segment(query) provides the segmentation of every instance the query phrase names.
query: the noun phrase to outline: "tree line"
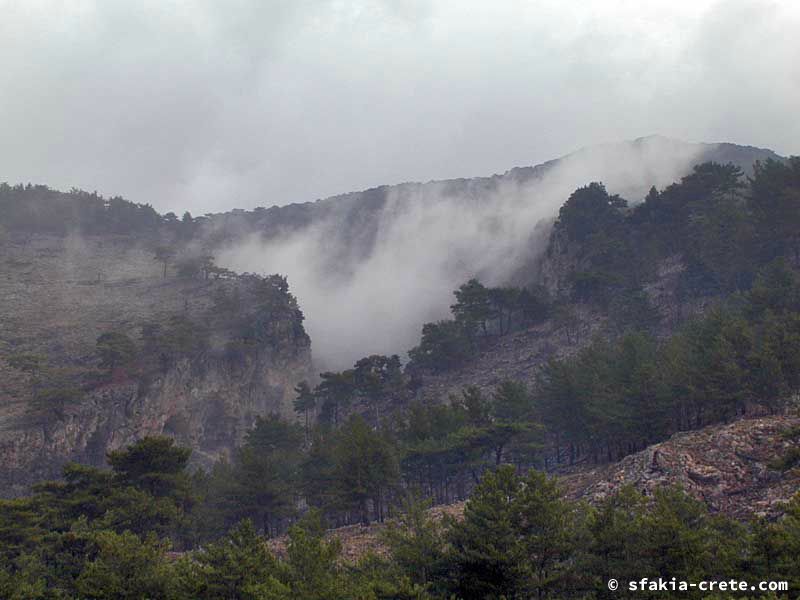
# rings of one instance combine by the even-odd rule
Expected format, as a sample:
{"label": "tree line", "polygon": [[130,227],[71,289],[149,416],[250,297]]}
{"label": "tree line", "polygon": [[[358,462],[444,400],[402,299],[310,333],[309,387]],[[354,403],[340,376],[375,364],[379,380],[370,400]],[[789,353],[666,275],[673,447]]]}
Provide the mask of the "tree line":
{"label": "tree line", "polygon": [[379,520],[390,514],[410,489],[439,504],[466,498],[484,474],[504,464],[549,470],[581,462],[597,463],[615,460],[663,440],[675,432],[727,421],[755,411],[779,412],[792,405],[800,387],[800,280],[795,272],[779,260],[758,275],[751,290],[693,320],[665,340],[635,330],[611,340],[599,338],[575,355],[546,363],[532,385],[510,380],[500,382],[491,392],[472,387],[439,402],[425,403],[414,399],[414,378],[402,370],[399,357],[371,356],[358,361],[351,370],[323,373],[319,385],[298,384],[295,405],[297,423],[274,416],[261,418],[236,455],[203,476],[203,495],[213,508],[204,523],[220,518],[216,531],[222,531],[241,518],[250,518],[265,535],[282,531],[295,516],[298,502],[319,509],[326,519],[338,525]]}
{"label": "tree line", "polygon": [[[63,597],[233,597],[278,598],[324,590],[322,597],[464,598],[605,597],[600,585],[608,575],[648,573],[700,579],[739,575],[794,578],[798,553],[797,500],[782,522],[743,525],[706,513],[703,506],[669,489],[647,500],[628,490],[593,508],[563,501],[552,481],[530,467],[549,469],[564,463],[613,460],[681,430],[731,419],[754,410],[782,411],[800,391],[800,285],[796,271],[799,247],[797,218],[800,160],[759,164],[747,184],[731,166],[708,164],[632,209],[596,183],[576,191],[561,210],[549,252],[571,252],[577,257],[567,298],[548,298],[540,289],[488,288],[473,279],[456,291],[451,320],[427,325],[404,370],[398,356],[367,356],[345,371],[323,373],[317,386],[298,385],[295,405],[298,423],[274,416],[261,417],[235,454],[209,471],[187,472],[188,453],[165,439],[152,438],[108,455],[110,471],[68,464],[63,481],[40,484],[30,498],[2,502],[0,533],[7,566],[0,583],[33,594],[65,589]],[[412,401],[418,372],[443,372],[470,358],[488,339],[552,316],[570,303],[587,301],[606,307],[625,306],[619,335],[598,339],[574,356],[548,362],[532,386],[506,380],[490,392],[473,387],[433,405]],[[439,503],[470,496],[463,522],[431,523],[418,509],[408,508],[402,527],[388,529],[389,563],[374,558],[351,570],[337,563],[337,547],[322,539],[319,518],[332,525],[379,520],[394,514],[411,490]],[[659,259],[680,252],[687,266],[680,281],[687,294],[716,294],[725,299],[666,338],[653,337],[641,289]],[[268,320],[277,306],[288,315],[296,305],[262,302],[263,314],[237,323],[231,357],[275,334]],[[258,536],[278,534],[291,528],[288,558],[272,557]],[[98,339],[98,351],[108,368],[129,346],[119,338]],[[167,544],[196,550],[189,559],[167,564],[161,560]],[[286,291],[278,279],[263,283],[264,299]],[[234,292],[219,296],[220,308],[240,305]],[[798,455],[789,453],[775,468],[794,468]],[[36,368],[36,357],[19,357],[20,368]],[[314,517],[296,522],[309,506]],[[152,587],[126,589],[127,581]],[[301,572],[314,573],[313,585]]]}
{"label": "tree line", "polygon": [[[463,517],[436,519],[426,510],[430,504],[409,495],[397,517],[377,534],[387,554],[368,553],[351,563],[342,560],[342,544],[324,534],[326,525],[318,510],[311,510],[290,526],[283,551],[277,554],[247,516],[213,538],[199,544],[191,522],[209,516],[197,510],[194,477],[185,470],[189,452],[165,438],[147,438],[130,447],[108,453],[109,471],[76,465],[66,466],[64,481],[40,484],[31,497],[0,501],[0,596],[9,600],[113,599],[218,600],[343,599],[388,600],[574,598],[655,598],[664,593],[653,587],[630,592],[628,582],[663,579],[669,581],[786,581],[793,591],[800,583],[800,495],[792,499],[780,521],[760,517],[743,522],[709,512],[705,505],[676,488],[661,488],[649,498],[626,486],[592,506],[566,499],[557,482],[536,469],[522,475],[510,464],[486,471],[465,505]],[[779,597],[751,592],[710,594],[689,588],[683,595],[690,598]],[[609,579],[619,581],[619,590],[608,590]],[[185,552],[171,553],[176,544]]]}
{"label": "tree line", "polygon": [[800,254],[800,156],[783,161],[770,160],[755,163],[753,175],[745,180],[740,169],[731,164],[704,163],[696,166],[690,174],[661,191],[652,188],[643,202],[631,207],[620,197],[608,194],[601,183],[592,183],[575,191],[561,208],[547,250],[548,255],[567,254],[573,258],[570,272],[565,274],[567,296],[574,300],[591,302],[606,307],[623,298],[641,291],[643,284],[654,279],[659,263],[671,256],[679,256],[685,265],[680,282],[684,297],[703,295],[722,295],[749,289],[762,266],[780,257],[798,264]]}
{"label": "tree line", "polygon": [[74,231],[85,234],[141,234],[147,236],[164,233],[183,240],[190,239],[205,221],[205,217],[194,218],[187,212],[180,218],[172,212],[161,215],[150,205],[131,202],[117,196],[107,198],[95,192],[89,192],[75,188],[67,192],[61,192],[42,185],[0,183],[0,225],[8,232],[41,233],[63,235]]}
{"label": "tree line", "polygon": [[553,310],[553,303],[546,289],[538,285],[523,288],[511,286],[487,287],[474,277],[454,291],[455,303],[450,307],[453,318],[424,324],[419,345],[409,351],[409,370],[414,371],[441,373],[462,365],[480,349],[482,343],[493,337],[503,336],[515,330],[542,323],[550,317]]}

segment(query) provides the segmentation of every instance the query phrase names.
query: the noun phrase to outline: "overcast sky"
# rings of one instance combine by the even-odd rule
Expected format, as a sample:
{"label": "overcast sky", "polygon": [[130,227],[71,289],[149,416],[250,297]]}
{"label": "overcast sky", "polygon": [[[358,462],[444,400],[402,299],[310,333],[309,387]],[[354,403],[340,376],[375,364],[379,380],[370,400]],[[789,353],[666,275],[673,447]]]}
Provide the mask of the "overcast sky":
{"label": "overcast sky", "polygon": [[77,1],[0,0],[0,180],[44,183],[63,190],[74,186],[150,203],[162,210],[205,212],[309,200],[386,183],[488,174],[549,159],[587,145],[657,133],[693,141],[728,141],[770,147],[783,154],[800,154],[800,3],[795,0],[502,1],[454,0],[316,1],[311,0]]}

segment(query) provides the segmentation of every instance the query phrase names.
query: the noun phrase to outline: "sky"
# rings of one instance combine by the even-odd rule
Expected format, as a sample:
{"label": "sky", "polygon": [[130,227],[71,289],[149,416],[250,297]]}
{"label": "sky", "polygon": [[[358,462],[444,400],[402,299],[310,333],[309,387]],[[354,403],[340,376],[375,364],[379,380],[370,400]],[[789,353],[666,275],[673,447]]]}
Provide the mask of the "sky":
{"label": "sky", "polygon": [[153,205],[161,211],[202,213],[304,201],[383,184],[489,174],[544,161],[590,145],[657,134],[693,141],[729,141],[772,148],[782,154],[800,154],[800,3],[793,0],[658,0],[640,1],[487,0],[293,0],[75,1],[0,0],[0,181],[44,183],[59,189],[77,187]]}

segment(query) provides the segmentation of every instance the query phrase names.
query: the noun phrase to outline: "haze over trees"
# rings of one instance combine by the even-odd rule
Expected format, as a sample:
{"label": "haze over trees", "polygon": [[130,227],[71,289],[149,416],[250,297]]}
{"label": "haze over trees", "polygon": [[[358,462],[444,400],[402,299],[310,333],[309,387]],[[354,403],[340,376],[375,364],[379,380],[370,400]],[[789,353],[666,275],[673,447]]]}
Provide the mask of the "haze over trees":
{"label": "haze over trees", "polygon": [[[40,483],[27,498],[0,501],[0,595],[11,598],[352,598],[552,598],[607,597],[607,578],[674,577],[690,581],[731,578],[784,579],[797,586],[800,509],[795,498],[780,521],[737,522],[708,512],[706,506],[673,488],[647,498],[628,488],[593,507],[568,501],[544,470],[616,460],[678,432],[730,420],[757,411],[786,411],[800,391],[800,284],[796,228],[781,225],[797,221],[800,160],[758,164],[746,183],[734,166],[708,163],[633,208],[595,182],[573,192],[555,221],[548,254],[568,258],[559,286],[487,287],[474,277],[454,291],[452,319],[426,324],[405,368],[399,356],[371,355],[296,387],[296,421],[274,415],[258,416],[237,450],[208,469],[189,469],[190,451],[165,438],[151,437],[107,454],[108,470],[69,463],[61,481]],[[213,300],[214,317],[225,320],[226,339],[212,348],[211,334],[201,321],[185,314],[143,325],[138,340],[119,330],[103,332],[96,340],[96,364],[108,379],[166,372],[180,360],[197,361],[214,350],[235,368],[244,358],[305,336],[300,310],[284,276],[244,276],[254,300],[245,313],[239,287],[222,289]],[[491,345],[516,333],[554,320],[569,330],[578,320],[576,306],[588,306],[609,318],[610,328],[544,364],[531,384],[501,379],[490,389],[467,387],[454,396],[426,403],[415,393],[422,379],[464,368]],[[339,545],[324,538],[324,527],[378,521],[397,515],[404,506],[405,516],[385,533],[389,557],[372,556],[355,566],[342,565]],[[706,308],[666,330],[645,289],[660,262],[677,256],[684,266],[678,280],[684,300],[707,299]],[[22,353],[12,358],[13,367],[34,378],[38,401],[60,410],[80,400],[80,391],[38,355]],[[410,494],[438,504],[467,499],[463,520],[432,523]],[[288,546],[283,556],[274,555],[262,538],[288,533]],[[780,471],[796,467],[798,454],[789,451],[772,465]],[[196,218],[163,217],[165,227],[195,227]],[[213,276],[213,264],[203,263],[190,277]],[[169,547],[188,553],[174,561],[164,560]],[[96,202],[78,194],[78,204]]]}

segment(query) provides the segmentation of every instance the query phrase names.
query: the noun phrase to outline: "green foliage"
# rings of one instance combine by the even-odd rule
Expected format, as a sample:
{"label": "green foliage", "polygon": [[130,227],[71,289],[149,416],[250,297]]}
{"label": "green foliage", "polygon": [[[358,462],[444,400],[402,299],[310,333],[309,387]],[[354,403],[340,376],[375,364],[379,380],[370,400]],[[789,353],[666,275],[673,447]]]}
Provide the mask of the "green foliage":
{"label": "green foliage", "polygon": [[441,523],[432,519],[428,511],[431,506],[430,502],[409,495],[401,509],[401,514],[397,519],[388,523],[386,529],[381,533],[381,538],[390,551],[393,561],[402,571],[409,574],[413,582],[425,587],[444,577],[444,550],[445,546],[444,529]]}
{"label": "green foliage", "polygon": [[792,447],[781,456],[769,463],[770,468],[780,471],[787,471],[799,465],[800,465],[800,447]]}
{"label": "green foliage", "polygon": [[753,178],[744,183],[741,169],[730,164],[705,163],[695,166],[692,173],[660,192],[653,187],[644,202],[629,211],[623,200],[607,194],[602,185],[594,183],[575,191],[562,207],[552,235],[548,252],[569,253],[572,271],[562,274],[570,281],[572,300],[593,303],[607,309],[618,297],[641,289],[642,283],[653,278],[659,263],[678,254],[687,267],[681,276],[682,289],[694,295],[726,293],[749,288],[758,269],[774,258],[791,257],[796,261],[800,254],[800,159],[793,158],[786,162],[772,161],[755,165]]}
{"label": "green foliage", "polygon": [[321,407],[320,419],[327,424],[335,426],[339,424],[339,417],[340,411],[348,407],[351,403],[355,394],[355,388],[353,380],[353,370],[346,370],[341,372],[325,372],[320,374],[321,383],[314,389],[314,394]]}
{"label": "green foliage", "polygon": [[686,251],[690,261],[690,268],[701,272],[704,276],[703,287],[723,291],[748,288],[752,280],[755,258],[751,250],[754,239],[752,220],[748,212],[745,200],[736,192],[739,186],[735,185],[728,190],[724,185],[710,195],[706,202],[697,204],[689,217],[687,230],[688,240]]}
{"label": "green foliage", "polygon": [[777,257],[792,257],[796,260],[800,254],[800,197],[800,157],[792,157],[786,163],[773,160],[754,164],[754,177],[750,180],[751,194],[750,203],[758,236],[758,245],[762,257],[767,260]]}
{"label": "green foliage", "polygon": [[9,600],[43,600],[48,599],[46,573],[46,569],[34,555],[22,555],[12,563],[8,563],[0,567],[0,597]]}
{"label": "green foliage", "polygon": [[406,382],[402,372],[400,358],[396,355],[389,356],[373,355],[361,359],[354,364],[353,375],[353,383],[356,395],[365,404],[372,407],[375,414],[375,423],[376,427],[380,425],[380,408],[394,397],[402,394],[405,388]]}
{"label": "green foliage", "polygon": [[143,540],[129,532],[118,534],[111,531],[100,531],[93,535],[93,540],[97,547],[97,552],[94,558],[86,563],[75,583],[76,591],[86,600],[143,600],[156,597],[163,597],[169,576],[164,560],[164,552],[168,547],[152,535]]}
{"label": "green foliage", "polygon": [[168,319],[166,323],[146,323],[142,325],[141,330],[142,349],[141,356],[146,366],[166,371],[182,358],[196,357],[207,351],[209,344],[209,332],[206,326],[183,315],[176,315]]}
{"label": "green foliage", "polygon": [[800,318],[793,300],[796,296],[794,279],[773,265],[757,276],[754,290],[725,306],[712,307],[703,317],[692,320],[668,340],[658,343],[646,333],[627,333],[613,341],[597,340],[571,358],[549,362],[542,371],[535,392],[539,418],[555,436],[556,454],[561,457],[560,447],[567,446],[571,460],[588,453],[591,457],[613,459],[661,439],[677,430],[697,427],[742,415],[754,402],[772,411],[780,410],[799,389]]}
{"label": "green foliage", "polygon": [[369,523],[369,513],[368,502],[372,503],[373,511],[379,520],[383,520],[384,506],[399,477],[399,467],[393,446],[385,433],[372,430],[362,418],[353,415],[336,434],[333,454],[334,460],[334,478],[338,500],[342,507],[360,512],[362,522]]}
{"label": "green foliage", "polygon": [[591,514],[587,524],[590,536],[589,554],[586,566],[593,576],[592,586],[599,590],[601,598],[615,598],[619,592],[607,590],[606,582],[612,577],[622,581],[631,581],[644,576],[647,564],[640,553],[639,544],[642,534],[640,520],[647,507],[647,500],[632,487],[624,486],[620,491],[601,502]]}
{"label": "green foliage", "polygon": [[191,452],[189,449],[176,446],[174,440],[164,437],[147,437],[127,448],[109,452],[107,458],[117,478],[122,484],[139,488],[155,496],[173,496],[180,493],[183,482],[181,478]]}
{"label": "green foliage", "polygon": [[231,598],[238,598],[255,600],[265,598],[290,598],[289,588],[279,581],[281,570],[278,563],[265,542],[258,534],[251,521],[243,520],[232,529],[226,536],[177,562],[174,569],[176,574],[172,592],[179,598],[201,598],[209,600],[227,600]]}
{"label": "green foliage", "polygon": [[157,232],[162,222],[161,217],[151,206],[129,202],[119,197],[105,198],[97,194],[74,189],[66,193],[52,190],[42,185],[10,185],[0,182],[0,216],[3,226],[9,231],[37,232],[61,235],[74,231],[90,234],[103,233],[126,234],[148,234]]}
{"label": "green foliage", "polygon": [[454,292],[456,303],[450,306],[454,319],[428,323],[423,326],[420,344],[410,351],[409,372],[422,371],[441,373],[464,365],[479,349],[481,339],[487,339],[492,335],[504,336],[517,327],[540,323],[551,315],[552,303],[546,290],[539,285],[528,288],[504,287],[487,288],[476,279],[471,279]]}
{"label": "green foliage", "polygon": [[762,317],[767,310],[780,314],[800,310],[800,280],[797,273],[791,269],[784,259],[775,259],[767,264],[758,272],[753,285],[748,294],[748,303],[751,316]]}
{"label": "green foliage", "polygon": [[44,387],[36,390],[34,394],[33,403],[34,408],[51,412],[59,416],[63,414],[65,407],[79,403],[84,395],[83,391],[68,383],[62,386]]}
{"label": "green foliage", "polygon": [[109,371],[123,367],[129,366],[135,359],[137,352],[135,344],[126,334],[119,332],[107,332],[102,334],[97,338],[96,347],[97,352],[100,359],[100,367],[109,369]]}
{"label": "green foliage", "polygon": [[569,589],[570,563],[582,525],[577,509],[563,501],[555,482],[539,472],[531,471],[525,479],[518,477],[511,466],[502,466],[497,471],[487,473],[466,505],[463,521],[451,523],[448,535],[450,547],[448,559],[453,568],[454,590],[462,598],[492,598],[543,597],[558,589]]}
{"label": "green foliage", "polygon": [[[550,252],[563,251],[576,259],[571,292],[574,298],[605,307],[615,337],[596,341],[570,356],[547,363],[533,388],[505,380],[491,392],[469,387],[446,403],[399,402],[410,397],[409,376],[461,367],[495,337],[551,317],[576,342],[580,323],[573,306],[551,300],[541,288],[486,287],[474,278],[455,291],[454,319],[426,325],[406,374],[397,356],[367,356],[346,371],[324,373],[318,386],[298,385],[295,409],[306,417],[305,429],[274,416],[258,418],[238,450],[207,473],[186,474],[188,451],[163,438],[149,438],[107,455],[111,471],[71,464],[65,467],[63,481],[39,484],[30,498],[0,501],[0,596],[12,598],[234,598],[286,600],[290,598],[548,598],[627,597],[624,589],[610,595],[605,584],[611,575],[623,581],[643,577],[785,579],[800,586],[800,497],[793,499],[781,520],[740,523],[707,512],[706,506],[675,489],[661,489],[648,498],[627,487],[591,508],[565,500],[555,483],[529,466],[579,460],[610,461],[678,431],[736,417],[755,404],[779,411],[800,391],[800,284],[793,267],[800,249],[797,219],[798,161],[758,165],[747,191],[735,166],[706,164],[632,210],[597,183],[577,190],[561,210]],[[214,307],[230,333],[227,355],[233,362],[287,340],[305,340],[301,314],[284,278],[247,276],[232,285],[221,281]],[[207,329],[182,316],[143,327],[141,357],[124,334],[109,333],[97,340],[104,368],[133,365],[166,369],[183,357],[199,357],[209,350]],[[391,556],[345,567],[338,542],[325,539],[322,515],[334,524],[380,519],[393,510],[404,487],[441,503],[470,495],[463,520],[434,521],[421,502],[411,502],[382,536]],[[692,293],[736,293],[663,340],[646,333],[659,321],[642,286],[656,262],[677,253],[687,266],[681,285]],[[11,356],[11,366],[29,373],[38,401],[60,411],[82,395],[76,377],[60,376],[35,355]],[[114,202],[100,208],[91,196],[73,204],[92,209],[77,221],[97,224],[132,207]],[[53,226],[16,204],[10,212],[15,228],[38,230]],[[178,235],[196,229],[197,219],[167,215],[159,223]],[[261,535],[279,534],[290,528],[286,556],[273,556]],[[49,196],[44,190],[6,188],[0,188],[0,209],[10,196]],[[223,276],[206,256],[190,276]],[[770,466],[789,470],[799,463],[794,447]],[[174,562],[164,557],[171,541],[190,552]],[[319,508],[295,524],[305,505]],[[165,265],[174,259],[168,249],[158,255]],[[318,427],[308,418],[319,408]]]}
{"label": "green foliage", "polygon": [[494,316],[489,295],[489,290],[474,277],[454,292],[457,302],[450,307],[456,321],[470,338],[476,334],[479,328],[486,334],[486,322]]}
{"label": "green foliage", "polygon": [[524,323],[536,324],[544,321],[551,316],[552,310],[552,300],[546,288],[536,285],[529,288],[524,288],[520,290],[517,296],[517,303],[522,313]]}
{"label": "green foliage", "polygon": [[46,533],[43,517],[36,502],[30,498],[0,500],[0,556],[7,565],[21,555],[33,551],[43,540]]}
{"label": "green foliage", "polygon": [[512,468],[505,466],[495,472],[488,472],[475,490],[466,506],[463,521],[450,524],[448,538],[450,548],[447,560],[452,565],[454,582],[458,595],[466,599],[514,597],[522,591],[522,551],[514,524],[515,506],[519,501],[521,485]]}
{"label": "green foliage", "polygon": [[166,245],[155,246],[153,259],[163,264],[163,272],[162,277],[166,279],[167,273],[167,266],[175,256],[177,252],[176,248]]}
{"label": "green foliage", "polygon": [[[0,593],[5,598],[90,598],[250,599],[259,600],[382,598],[426,600],[432,598],[597,598],[629,597],[624,583],[644,577],[689,580],[786,580],[797,586],[800,549],[800,495],[788,505],[783,519],[738,523],[719,515],[710,515],[704,505],[675,488],[658,489],[650,499],[627,487],[591,508],[565,499],[555,481],[534,469],[520,476],[510,464],[486,472],[466,504],[463,519],[436,520],[427,510],[428,502],[409,500],[398,519],[387,526],[380,536],[390,554],[385,560],[369,555],[356,566],[343,564],[340,541],[327,538],[320,512],[311,511],[290,528],[283,556],[275,556],[250,520],[236,523],[229,532],[176,558],[167,558],[168,534],[159,530],[138,533],[110,528],[108,514],[115,509],[115,492],[133,494],[132,503],[144,504],[162,500],[132,486],[120,487],[117,475],[75,465],[68,467],[64,483],[42,484],[34,497],[0,503]],[[252,446],[275,452],[288,439],[286,426],[260,424]],[[491,411],[477,406],[488,401],[471,394],[464,404],[472,408],[471,420],[477,424],[491,418]],[[613,576],[623,586],[612,594],[605,584]],[[505,389],[502,394],[516,396],[515,390]]]}
{"label": "green foliage", "polygon": [[202,484],[203,498],[198,509],[200,525],[205,534],[216,534],[227,529],[242,518],[252,520],[264,534],[270,535],[281,529],[281,525],[295,514],[299,491],[302,456],[303,432],[298,425],[288,423],[275,415],[257,419],[254,428],[247,434],[244,445],[235,453],[232,464],[222,463],[217,465]]}
{"label": "green foliage", "polygon": [[556,455],[561,456],[561,443],[568,442],[571,461],[577,458],[582,450],[597,458],[605,454],[612,458],[663,437],[670,427],[669,398],[664,383],[654,340],[643,334],[628,334],[612,345],[599,339],[572,358],[548,363],[541,373],[535,394],[543,422],[552,432],[558,432],[556,439]]}
{"label": "green foliage", "polygon": [[622,210],[626,207],[626,203],[618,196],[609,196],[604,187],[601,183],[594,182],[575,190],[561,208],[556,223],[556,228],[564,231],[568,239],[580,242],[586,240],[591,236],[614,226],[622,220]]}
{"label": "green foliage", "polygon": [[[271,348],[284,349],[292,345],[307,344],[308,337],[302,324],[304,317],[295,297],[289,293],[287,279],[283,276],[276,274],[265,277],[249,274],[238,277],[238,284],[244,289],[240,293],[236,287],[231,293],[221,292],[215,297],[215,304],[227,318],[233,321],[232,341],[245,353],[257,354],[262,348]],[[244,312],[241,295],[246,292],[254,304],[254,309]]]}
{"label": "green foliage", "polygon": [[444,320],[433,323],[428,323],[423,326],[420,344],[409,352],[410,362],[411,367],[431,371],[435,373],[449,370],[461,365],[472,355],[473,344],[467,332],[459,322],[451,320]]}
{"label": "green foliage", "polygon": [[306,435],[308,435],[309,425],[309,415],[316,407],[316,398],[309,385],[306,381],[301,381],[294,389],[296,396],[295,400],[293,402],[293,407],[296,412],[305,416],[305,423]]}
{"label": "green foliage", "polygon": [[293,597],[306,598],[310,600],[345,600],[351,596],[351,587],[337,563],[342,548],[337,540],[327,541],[323,538],[324,528],[318,514],[312,511],[304,520],[290,528],[286,565],[291,585]]}
{"label": "green foliage", "polygon": [[177,276],[186,279],[194,279],[199,277],[205,273],[203,262],[202,258],[194,256],[185,257],[177,262],[176,267]]}
{"label": "green foliage", "polygon": [[618,335],[631,331],[653,331],[661,320],[661,316],[651,303],[648,294],[641,289],[622,289],[609,300],[608,311],[610,322],[615,331]]}

